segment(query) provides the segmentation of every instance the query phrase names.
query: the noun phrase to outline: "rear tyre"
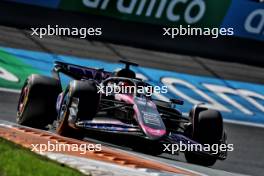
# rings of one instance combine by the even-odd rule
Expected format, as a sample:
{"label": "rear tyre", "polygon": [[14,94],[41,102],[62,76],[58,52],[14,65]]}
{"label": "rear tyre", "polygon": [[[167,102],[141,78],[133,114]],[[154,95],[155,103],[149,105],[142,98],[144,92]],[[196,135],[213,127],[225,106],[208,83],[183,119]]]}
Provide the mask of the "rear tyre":
{"label": "rear tyre", "polygon": [[94,82],[92,81],[79,81],[75,80],[70,83],[70,84],[64,93],[64,96],[61,104],[59,113],[58,118],[58,125],[56,131],[59,134],[63,136],[72,137],[76,138],[81,139],[84,137],[84,133],[82,131],[75,127],[75,123],[78,121],[85,120],[90,120],[94,117],[97,112],[98,106],[99,106],[100,94],[97,93],[97,88]]}
{"label": "rear tyre", "polygon": [[34,74],[30,76],[25,82],[21,92],[18,104],[17,111],[17,123],[23,125],[36,128],[44,129],[47,125],[52,123],[57,117],[56,106],[56,101],[58,96],[61,91],[61,86],[59,81],[53,78],[48,77]]}
{"label": "rear tyre", "polygon": [[[192,138],[196,141],[202,144],[209,144],[211,145],[216,144],[220,144],[221,140],[223,136],[223,120],[221,115],[220,112],[213,110],[203,110],[197,115],[194,114],[193,125],[193,134]],[[207,155],[203,155],[193,152],[185,152],[185,157],[187,161],[187,162],[201,165],[206,166],[210,166],[214,165],[217,159],[216,157],[211,156]]]}

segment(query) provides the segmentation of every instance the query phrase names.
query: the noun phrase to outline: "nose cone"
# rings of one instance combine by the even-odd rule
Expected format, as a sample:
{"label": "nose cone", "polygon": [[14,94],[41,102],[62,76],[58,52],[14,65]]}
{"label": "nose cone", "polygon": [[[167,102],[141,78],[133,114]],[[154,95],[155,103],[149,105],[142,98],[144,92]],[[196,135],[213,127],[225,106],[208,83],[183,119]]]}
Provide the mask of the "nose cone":
{"label": "nose cone", "polygon": [[166,128],[160,115],[157,109],[155,104],[150,100],[146,99],[143,99],[135,98],[135,104],[134,108],[136,116],[137,119],[141,128],[145,134],[149,139],[156,140],[162,138],[166,133]]}

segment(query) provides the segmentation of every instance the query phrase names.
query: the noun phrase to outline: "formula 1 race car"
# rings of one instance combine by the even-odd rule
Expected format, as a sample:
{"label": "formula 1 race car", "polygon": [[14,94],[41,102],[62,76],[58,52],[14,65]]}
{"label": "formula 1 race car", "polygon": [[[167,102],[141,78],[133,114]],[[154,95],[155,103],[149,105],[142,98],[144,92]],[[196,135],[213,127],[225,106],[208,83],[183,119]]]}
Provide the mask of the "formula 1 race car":
{"label": "formula 1 race car", "polygon": [[[206,144],[210,146],[226,144],[226,135],[223,128],[223,119],[219,111],[209,109],[201,105],[195,105],[191,110],[189,115],[183,115],[180,111],[176,109],[176,105],[183,105],[184,101],[176,99],[172,99],[168,102],[154,99],[146,93],[153,92],[152,85],[137,78],[135,73],[130,69],[130,65],[137,66],[137,64],[125,61],[121,61],[127,66],[116,73],[107,72],[102,69],[91,68],[60,62],[55,62],[52,72],[53,77],[42,76],[34,74],[28,77],[22,89],[18,104],[17,113],[17,120],[18,124],[41,129],[46,129],[50,126],[54,128],[57,133],[63,136],[79,138],[90,137],[94,133],[99,133],[106,137],[112,135],[116,136],[120,135],[128,137],[132,139],[140,140],[134,148],[153,155],[158,155],[164,152],[176,152],[174,144],[197,145],[203,148]],[[185,157],[188,162],[208,166],[213,165],[217,159],[224,160],[227,155],[227,151],[222,151],[214,152],[206,150],[193,151],[185,150]],[[72,79],[66,87],[62,87],[61,80],[62,75],[67,75]]]}

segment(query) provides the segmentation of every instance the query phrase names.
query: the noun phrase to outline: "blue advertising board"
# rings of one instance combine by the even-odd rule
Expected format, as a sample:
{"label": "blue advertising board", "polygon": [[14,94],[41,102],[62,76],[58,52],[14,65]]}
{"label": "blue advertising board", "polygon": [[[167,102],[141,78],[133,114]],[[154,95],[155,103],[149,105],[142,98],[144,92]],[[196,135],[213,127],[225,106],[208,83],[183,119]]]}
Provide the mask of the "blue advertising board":
{"label": "blue advertising board", "polygon": [[230,8],[225,18],[224,19],[222,26],[223,27],[230,28],[228,27],[234,28],[234,35],[240,37],[258,40],[264,41],[264,3],[259,2],[251,0],[233,0]]}

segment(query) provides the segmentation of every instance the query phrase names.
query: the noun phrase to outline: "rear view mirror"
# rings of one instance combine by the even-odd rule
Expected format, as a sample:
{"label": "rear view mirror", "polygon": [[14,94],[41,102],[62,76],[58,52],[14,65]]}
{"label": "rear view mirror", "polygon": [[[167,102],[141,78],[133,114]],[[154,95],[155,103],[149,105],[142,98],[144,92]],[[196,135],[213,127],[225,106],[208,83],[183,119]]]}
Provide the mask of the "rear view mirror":
{"label": "rear view mirror", "polygon": [[184,104],[184,100],[176,99],[170,99],[171,103],[179,105],[183,105]]}

